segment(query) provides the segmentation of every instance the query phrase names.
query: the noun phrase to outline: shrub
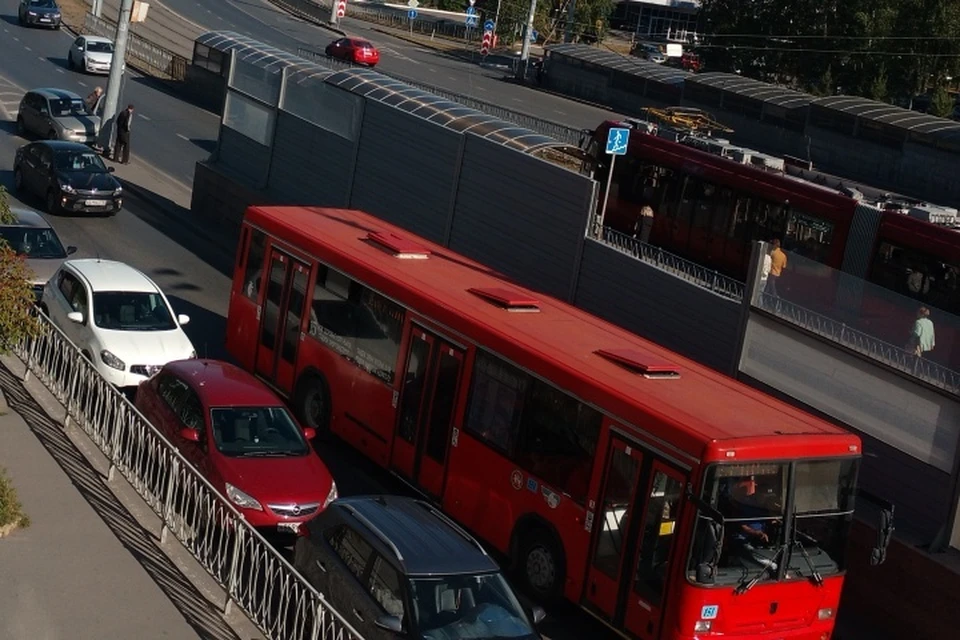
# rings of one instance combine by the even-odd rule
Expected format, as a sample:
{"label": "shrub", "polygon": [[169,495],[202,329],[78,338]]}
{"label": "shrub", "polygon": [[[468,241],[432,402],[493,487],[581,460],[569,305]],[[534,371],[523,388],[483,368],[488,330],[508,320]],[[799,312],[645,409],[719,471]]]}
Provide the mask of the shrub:
{"label": "shrub", "polygon": [[22,527],[29,526],[29,519],[23,511],[15,490],[4,469],[0,467],[0,528],[12,524],[18,524]]}
{"label": "shrub", "polygon": [[[4,240],[0,238],[0,355],[5,354],[24,339],[37,336],[39,332],[40,326],[32,314],[35,298],[31,283],[33,275],[24,258],[18,255]],[[10,208],[6,189],[0,184],[0,224],[9,224],[16,220]]]}

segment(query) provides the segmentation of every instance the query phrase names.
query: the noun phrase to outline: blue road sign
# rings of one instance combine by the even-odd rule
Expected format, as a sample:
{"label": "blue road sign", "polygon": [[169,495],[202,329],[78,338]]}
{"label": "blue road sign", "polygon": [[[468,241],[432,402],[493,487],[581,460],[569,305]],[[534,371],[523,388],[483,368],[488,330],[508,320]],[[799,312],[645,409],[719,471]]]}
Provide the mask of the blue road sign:
{"label": "blue road sign", "polygon": [[466,18],[466,26],[471,27],[477,27],[479,23],[478,16],[474,15],[468,15]]}
{"label": "blue road sign", "polygon": [[536,41],[538,37],[538,33],[535,29],[531,29],[529,33],[531,42],[535,42]]}
{"label": "blue road sign", "polygon": [[493,31],[495,27],[495,22],[491,19],[489,19],[485,21],[484,26],[484,30],[487,31]]}
{"label": "blue road sign", "polygon": [[605,153],[613,155],[625,155],[627,151],[630,130],[626,128],[612,128],[609,130]]}
{"label": "blue road sign", "polygon": [[476,15],[477,11],[474,6],[471,6],[467,8],[466,13],[468,16],[472,16]]}
{"label": "blue road sign", "polygon": [[408,12],[408,18],[411,20],[416,19],[417,15],[418,15],[417,10],[411,8]]}

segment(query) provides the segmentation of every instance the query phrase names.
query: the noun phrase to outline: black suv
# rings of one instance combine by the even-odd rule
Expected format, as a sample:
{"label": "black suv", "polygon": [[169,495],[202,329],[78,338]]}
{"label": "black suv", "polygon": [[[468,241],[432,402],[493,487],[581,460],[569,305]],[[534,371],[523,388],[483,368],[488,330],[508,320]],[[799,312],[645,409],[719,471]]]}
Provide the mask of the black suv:
{"label": "black suv", "polygon": [[543,610],[535,607],[530,620],[494,561],[473,537],[428,503],[402,496],[340,498],[304,527],[295,547],[294,566],[367,640],[403,637],[427,640],[486,639],[540,640],[533,626],[543,618]]}

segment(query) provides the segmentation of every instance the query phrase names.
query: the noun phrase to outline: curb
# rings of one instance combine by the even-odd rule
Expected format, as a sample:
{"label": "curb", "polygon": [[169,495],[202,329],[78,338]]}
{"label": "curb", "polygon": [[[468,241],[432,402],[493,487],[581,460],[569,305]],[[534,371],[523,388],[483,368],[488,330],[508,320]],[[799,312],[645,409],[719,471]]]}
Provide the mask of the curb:
{"label": "curb", "polygon": [[318,26],[342,37],[346,37],[347,33],[343,30],[333,26],[329,23],[312,16],[307,15],[295,9],[288,6],[284,6],[284,3],[273,0],[267,0],[270,4],[275,6],[285,13],[296,17],[304,21]]}

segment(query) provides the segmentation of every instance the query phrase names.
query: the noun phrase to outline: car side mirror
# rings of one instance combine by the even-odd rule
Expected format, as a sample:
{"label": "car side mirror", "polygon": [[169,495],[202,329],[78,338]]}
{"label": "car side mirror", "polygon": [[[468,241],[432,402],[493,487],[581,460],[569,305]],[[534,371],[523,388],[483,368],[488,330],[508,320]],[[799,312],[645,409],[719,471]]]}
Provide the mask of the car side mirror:
{"label": "car side mirror", "polygon": [[66,248],[66,253],[67,255],[71,255],[77,252],[77,247],[71,245]]}
{"label": "car side mirror", "polygon": [[111,166],[110,165],[107,169],[107,172],[110,173],[114,173],[115,171],[115,167]]}
{"label": "car side mirror", "polygon": [[311,427],[303,427],[303,435],[307,440],[311,440],[315,438],[317,434],[315,429]]}
{"label": "car side mirror", "polygon": [[534,625],[540,624],[546,617],[546,612],[542,607],[538,606],[534,606],[532,610],[532,614]]}
{"label": "car side mirror", "polygon": [[190,428],[185,428],[180,430],[180,436],[184,439],[192,442],[199,443],[200,441],[200,436],[198,430]]}
{"label": "car side mirror", "polygon": [[184,314],[179,314],[177,317],[178,323],[181,325],[185,325],[189,323],[190,322],[190,318],[188,315]]}
{"label": "car side mirror", "polygon": [[398,616],[384,615],[377,618],[375,621],[376,626],[395,633],[403,633],[403,628],[402,621]]}
{"label": "car side mirror", "polygon": [[67,314],[67,319],[72,322],[79,324],[83,324],[84,320],[83,313],[74,311]]}

